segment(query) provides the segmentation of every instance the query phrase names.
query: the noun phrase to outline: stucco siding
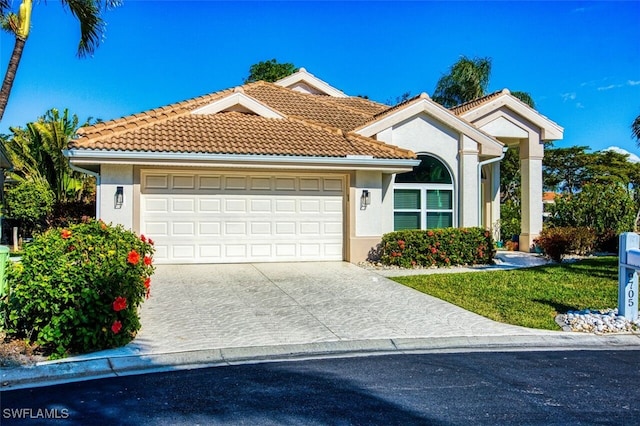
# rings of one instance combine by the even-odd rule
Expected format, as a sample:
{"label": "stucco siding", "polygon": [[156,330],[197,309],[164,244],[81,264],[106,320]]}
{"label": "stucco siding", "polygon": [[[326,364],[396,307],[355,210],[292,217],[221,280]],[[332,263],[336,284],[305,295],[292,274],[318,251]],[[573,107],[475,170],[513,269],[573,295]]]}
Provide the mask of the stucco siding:
{"label": "stucco siding", "polygon": [[[101,218],[105,223],[121,224],[128,229],[134,229],[133,218],[133,210],[135,203],[135,195],[133,189],[134,178],[132,165],[107,165],[101,165],[101,177],[100,206],[100,212]],[[122,206],[115,206],[115,194],[118,186],[123,186],[124,197]]]}

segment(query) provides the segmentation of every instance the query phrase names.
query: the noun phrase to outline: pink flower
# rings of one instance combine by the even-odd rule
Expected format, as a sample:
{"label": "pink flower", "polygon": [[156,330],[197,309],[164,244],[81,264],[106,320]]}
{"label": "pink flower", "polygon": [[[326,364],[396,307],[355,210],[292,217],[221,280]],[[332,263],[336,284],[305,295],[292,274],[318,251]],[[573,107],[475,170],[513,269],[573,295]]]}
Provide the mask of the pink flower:
{"label": "pink flower", "polygon": [[113,310],[117,312],[122,310],[126,308],[127,304],[127,299],[119,296],[114,300],[113,305]]}
{"label": "pink flower", "polygon": [[117,320],[112,324],[111,329],[114,334],[118,334],[122,328],[122,323],[119,321]]}

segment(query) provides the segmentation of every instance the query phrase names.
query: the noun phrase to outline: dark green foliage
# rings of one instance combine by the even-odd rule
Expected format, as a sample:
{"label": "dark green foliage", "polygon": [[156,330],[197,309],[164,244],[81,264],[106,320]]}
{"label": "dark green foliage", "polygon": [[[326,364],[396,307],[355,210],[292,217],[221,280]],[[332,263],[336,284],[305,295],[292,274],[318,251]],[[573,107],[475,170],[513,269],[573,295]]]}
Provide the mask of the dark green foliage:
{"label": "dark green foliage", "polygon": [[421,230],[406,230],[389,233],[383,236],[381,244],[381,255],[380,260],[383,264],[400,266],[405,268],[418,267],[445,266],[475,264],[492,264],[495,253],[495,245],[490,232],[481,228],[443,228],[445,229]]}
{"label": "dark green foliage", "polygon": [[9,265],[7,273],[10,292],[8,299],[3,301],[2,310],[5,315],[7,331],[41,346],[55,357],[121,346],[131,341],[140,327],[138,309],[149,291],[150,277],[154,269],[150,261],[154,251],[151,242],[126,230],[121,226],[114,227],[99,221],[93,221],[86,223],[72,225],[65,229],[52,229],[34,239],[32,243],[26,246],[21,262]]}
{"label": "dark green foliage", "polygon": [[25,235],[29,235],[45,226],[45,219],[52,213],[54,204],[54,195],[46,182],[26,180],[19,183],[15,186],[7,190],[5,196],[5,215],[15,220],[23,230]]}
{"label": "dark green foliage", "polygon": [[529,93],[520,91],[512,91],[511,94],[513,96],[520,100],[532,108],[535,108],[535,103],[533,99]]}
{"label": "dark green foliage", "polygon": [[500,223],[499,228],[501,241],[508,241],[514,236],[518,236],[521,231],[521,208],[519,203],[519,199],[515,200],[508,200],[501,204],[500,215]]}
{"label": "dark green foliage", "polygon": [[556,199],[554,204],[548,205],[551,216],[548,222],[551,227],[585,227],[592,228],[598,237],[598,241],[603,241],[602,237],[611,233],[619,234],[623,232],[632,231],[636,212],[634,202],[628,191],[620,184],[590,184],[585,185],[580,192],[573,194],[564,194]]}
{"label": "dark green foliage", "polygon": [[470,58],[463,56],[450,68],[449,73],[442,76],[437,83],[432,98],[435,101],[448,108],[485,96],[491,71],[491,58]]}
{"label": "dark green foliage", "polygon": [[259,81],[275,82],[298,71],[298,69],[293,63],[279,63],[275,59],[259,62],[250,66],[249,71],[249,76],[245,79],[244,84]]}

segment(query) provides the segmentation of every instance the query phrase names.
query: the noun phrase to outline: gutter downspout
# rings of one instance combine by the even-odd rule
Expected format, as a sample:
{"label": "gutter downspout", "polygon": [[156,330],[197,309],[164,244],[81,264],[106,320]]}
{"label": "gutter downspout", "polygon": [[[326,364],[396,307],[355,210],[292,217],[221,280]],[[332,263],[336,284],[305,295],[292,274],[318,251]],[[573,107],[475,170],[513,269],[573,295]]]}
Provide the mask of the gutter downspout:
{"label": "gutter downspout", "polygon": [[482,190],[482,183],[481,170],[484,165],[493,164],[491,163],[499,162],[503,160],[508,150],[508,146],[503,146],[502,154],[498,157],[483,161],[478,163],[478,226],[482,228],[483,227],[482,220],[482,196],[481,198]]}
{"label": "gutter downspout", "polygon": [[101,188],[100,190],[101,184],[101,177],[99,173],[78,167],[69,162],[70,168],[75,171],[82,173],[87,174],[96,178],[96,220],[100,219],[100,214]]}

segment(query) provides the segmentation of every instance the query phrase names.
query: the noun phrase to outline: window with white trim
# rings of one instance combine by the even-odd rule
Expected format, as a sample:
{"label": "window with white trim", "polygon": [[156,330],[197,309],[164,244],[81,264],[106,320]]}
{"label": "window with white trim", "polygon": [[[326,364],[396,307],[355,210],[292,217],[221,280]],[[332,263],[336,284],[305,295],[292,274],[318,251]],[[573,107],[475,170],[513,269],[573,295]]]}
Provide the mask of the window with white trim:
{"label": "window with white trim", "polygon": [[452,177],[446,165],[438,159],[429,155],[419,155],[418,159],[422,160],[420,165],[416,166],[413,171],[397,175],[394,184],[394,230],[415,229],[428,229],[454,227],[454,191]]}

